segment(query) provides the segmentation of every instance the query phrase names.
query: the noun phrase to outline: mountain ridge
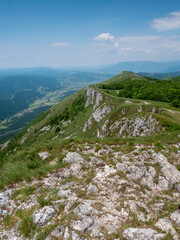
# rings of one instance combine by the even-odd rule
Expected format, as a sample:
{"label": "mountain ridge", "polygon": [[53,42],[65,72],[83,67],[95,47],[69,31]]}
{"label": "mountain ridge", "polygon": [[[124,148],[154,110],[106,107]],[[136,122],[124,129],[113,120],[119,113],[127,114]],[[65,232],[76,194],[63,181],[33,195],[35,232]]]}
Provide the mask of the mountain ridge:
{"label": "mountain ridge", "polygon": [[156,84],[156,80],[138,76],[131,72],[124,72],[107,81],[91,85],[82,89],[55,105],[36,119],[14,138],[3,146],[0,152],[0,186],[1,190],[0,195],[0,239],[18,239],[22,240],[29,239],[38,240],[71,239],[76,240],[87,239],[108,240],[121,239],[126,240],[171,239],[178,240],[180,213],[178,209],[178,203],[180,196],[180,140],[180,109],[173,107],[168,103],[149,100],[120,97],[117,89],[102,88],[103,86],[110,87],[123,83],[136,83],[136,81],[149,81]]}

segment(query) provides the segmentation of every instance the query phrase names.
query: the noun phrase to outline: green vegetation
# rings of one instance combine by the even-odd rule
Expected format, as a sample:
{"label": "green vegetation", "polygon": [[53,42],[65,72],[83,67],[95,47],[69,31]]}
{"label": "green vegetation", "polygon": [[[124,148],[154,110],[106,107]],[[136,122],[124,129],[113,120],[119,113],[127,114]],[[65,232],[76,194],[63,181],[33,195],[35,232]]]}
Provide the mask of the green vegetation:
{"label": "green vegetation", "polygon": [[[71,144],[74,144],[73,151],[76,151],[76,143],[96,143],[96,147],[95,151],[98,152],[101,148],[101,144],[124,144],[121,150],[128,151],[134,149],[134,144],[152,144],[157,151],[163,149],[163,143],[174,143],[179,141],[180,129],[180,110],[169,105],[170,103],[155,101],[137,99],[140,90],[137,86],[141,86],[142,83],[148,83],[147,88],[152,85],[156,86],[156,80],[138,76],[138,75],[126,72],[115,77],[103,83],[92,86],[103,94],[103,100],[100,106],[111,105],[113,110],[100,122],[93,122],[92,127],[85,132],[83,130],[85,124],[93,113],[93,104],[85,108],[85,103],[87,98],[86,91],[83,89],[73,94],[54,106],[50,109],[41,115],[32,122],[10,141],[7,147],[2,151],[0,151],[0,188],[13,183],[23,180],[30,181],[34,178],[40,178],[44,176],[49,172],[62,168],[66,166],[62,160],[66,152],[69,151]],[[97,133],[98,129],[102,129],[103,124],[108,119],[112,124],[123,118],[131,120],[138,117],[147,118],[151,115],[159,122],[160,131],[149,136],[128,138],[117,137],[119,129],[114,133],[108,132],[107,138],[101,139],[97,138]],[[131,103],[125,104],[127,99],[118,96],[121,90],[124,91],[129,84],[135,84],[134,89],[127,88],[131,92],[136,99],[131,100]],[[157,82],[157,86],[165,84],[163,95],[169,92],[165,88],[170,88],[170,82],[173,81],[170,92],[179,91],[175,84],[180,84],[178,79],[175,81],[170,80]],[[24,188],[14,193],[14,198],[26,199],[35,189],[24,189]],[[47,151],[51,156],[46,160],[42,160],[37,153]],[[87,178],[90,183],[94,173],[92,171]],[[41,206],[49,204],[43,200],[39,203]],[[109,162],[109,159],[103,156],[104,161],[114,164],[113,161]],[[49,131],[42,131],[43,127],[49,127]],[[122,84],[124,88],[117,90],[110,90],[118,88]],[[57,160],[55,164],[50,164],[56,157]],[[136,86],[136,82],[141,84]],[[141,112],[136,111],[141,108]],[[67,179],[74,181],[73,176],[72,179]],[[155,107],[156,111],[152,111]],[[24,143],[21,142],[25,139]]]}
{"label": "green vegetation", "polygon": [[28,216],[26,216],[26,218],[25,216],[21,222],[20,221],[19,228],[20,234],[24,235],[24,237],[30,237],[34,236],[36,229],[36,224],[34,222],[32,217]]}
{"label": "green vegetation", "polygon": [[[86,100],[85,96],[83,94],[79,94],[77,98],[74,101],[70,107],[65,109],[64,112],[56,116],[50,120],[50,125],[58,125],[61,121],[65,121],[70,120],[72,121],[74,118],[76,116],[81,112],[85,109],[84,108]],[[60,131],[60,130],[59,126],[57,130],[56,128],[56,132]]]}
{"label": "green vegetation", "polygon": [[36,187],[34,186],[25,187],[27,186],[23,187],[22,189],[16,190],[17,191],[13,192],[12,197],[13,199],[17,199],[17,198],[22,200],[26,200],[24,199],[28,198],[29,195],[33,194],[36,189]]}
{"label": "green vegetation", "polygon": [[15,215],[17,215],[15,216],[21,220],[19,226],[18,224],[18,228],[20,232],[20,234],[24,235],[24,237],[28,237],[29,238],[33,237],[36,231],[37,227],[33,220],[32,215],[32,214],[34,211],[33,207],[32,209],[26,210],[24,210],[18,209]]}
{"label": "green vegetation", "polygon": [[117,83],[107,84],[103,84],[100,86],[102,89],[111,90],[118,90],[117,96],[122,97],[137,99],[151,100],[156,101],[172,103],[171,104],[173,107],[180,108],[180,78],[176,78],[172,80],[159,80],[151,78],[146,77],[145,79],[134,80],[128,79],[130,80],[120,81]]}

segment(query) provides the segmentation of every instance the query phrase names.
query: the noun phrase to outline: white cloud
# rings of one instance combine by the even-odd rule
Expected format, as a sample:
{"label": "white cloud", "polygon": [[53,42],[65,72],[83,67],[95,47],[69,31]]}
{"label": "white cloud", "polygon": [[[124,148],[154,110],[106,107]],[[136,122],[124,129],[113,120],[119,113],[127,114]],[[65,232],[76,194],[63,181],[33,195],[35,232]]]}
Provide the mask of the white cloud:
{"label": "white cloud", "polygon": [[51,46],[54,47],[70,47],[71,45],[67,42],[54,42],[56,43],[52,43]]}
{"label": "white cloud", "polygon": [[107,40],[114,40],[115,37],[109,33],[103,33],[94,38],[96,40],[104,41]]}
{"label": "white cloud", "polygon": [[133,42],[131,43],[136,42],[144,42],[157,40],[161,38],[161,36],[151,35],[145,35],[140,36],[131,36],[121,37],[117,39],[121,42],[127,42],[125,43],[130,42],[128,43]]}
{"label": "white cloud", "polygon": [[155,18],[151,23],[151,27],[156,30],[159,31],[163,31],[175,29],[179,29],[180,27],[180,11],[175,11],[177,12],[172,12],[166,17],[159,18]]}

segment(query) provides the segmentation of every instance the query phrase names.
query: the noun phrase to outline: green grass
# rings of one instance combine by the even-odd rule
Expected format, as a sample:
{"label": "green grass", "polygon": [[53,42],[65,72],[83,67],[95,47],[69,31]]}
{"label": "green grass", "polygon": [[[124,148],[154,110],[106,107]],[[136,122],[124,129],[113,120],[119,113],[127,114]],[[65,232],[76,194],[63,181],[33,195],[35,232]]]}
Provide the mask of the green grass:
{"label": "green grass", "polygon": [[32,216],[33,211],[34,213],[34,208],[27,210],[18,209],[15,214],[16,218],[19,218],[20,220],[20,224],[19,222],[18,228],[20,232],[20,234],[24,236],[25,237],[32,238],[35,234],[37,230],[37,226],[34,222]]}
{"label": "green grass", "polygon": [[27,216],[25,217],[24,217],[22,221],[20,223],[18,227],[18,228],[20,232],[20,234],[21,234],[25,237],[31,238],[32,237],[33,237],[36,231],[37,227],[35,223],[34,224],[33,219],[31,216]]}
{"label": "green grass", "polygon": [[35,186],[31,186],[27,187],[26,186],[18,190],[15,190],[12,195],[12,198],[15,199],[19,199],[24,200],[30,196],[28,195],[31,195],[35,192],[36,188]]}
{"label": "green grass", "polygon": [[[97,87],[101,85],[92,86],[103,94],[104,98],[101,104],[107,104],[114,107],[110,114],[103,119],[102,122],[96,123],[88,130],[84,134],[83,129],[85,123],[93,112],[93,104],[84,109],[84,104],[86,99],[86,95],[83,89],[65,99],[51,108],[51,109],[36,119],[20,133],[15,137],[11,141],[6,149],[0,153],[0,189],[4,188],[4,186],[23,180],[30,181],[34,178],[40,178],[45,176],[49,172],[54,171],[67,166],[61,161],[64,156],[64,149],[68,151],[71,147],[70,144],[74,142],[74,147],[73,151],[76,151],[76,144],[85,142],[89,143],[97,143],[96,148],[97,153],[101,148],[101,144],[120,144],[124,152],[134,149],[134,144],[148,144],[155,146],[155,150],[158,151],[163,149],[163,144],[175,143],[179,141],[180,129],[180,110],[171,107],[168,103],[158,102],[148,100],[149,104],[145,104],[143,100],[133,99],[133,104],[125,104],[125,99],[110,95],[111,91],[107,93]],[[108,132],[108,137],[104,139],[97,139],[97,129],[100,129],[106,120],[108,119],[112,122],[118,121],[120,118],[124,117],[130,119],[138,117],[147,117],[151,115],[159,121],[160,125],[160,132],[151,136],[130,138],[120,138],[116,137],[119,130],[115,131],[114,133]],[[41,151],[48,151],[52,156],[46,161],[40,159],[37,154]],[[109,80],[108,84],[112,81],[116,82],[123,77],[128,78],[132,76],[136,78],[137,76],[131,73],[127,73],[124,75],[118,75],[113,80]],[[50,124],[52,122],[54,129],[42,134],[40,130],[41,128]],[[73,121],[67,126],[63,127],[59,119],[63,116],[64,121],[66,118]],[[52,140],[60,131],[56,132],[57,126],[56,121],[60,124],[59,129],[66,131],[56,139]],[[50,165],[50,161],[54,160],[54,158],[59,158],[58,162],[54,166]],[[20,143],[24,136],[28,139],[22,146]],[[76,137],[74,139],[63,140],[71,135]],[[152,113],[152,108],[154,107],[158,108],[156,113]],[[18,193],[24,197],[28,197],[28,193]],[[140,113],[136,110],[141,106],[143,111]],[[171,110],[177,110],[172,113]],[[125,111],[124,115],[121,111]]]}
{"label": "green grass", "polygon": [[44,240],[54,229],[57,225],[56,223],[54,224],[52,224],[43,228],[44,229],[40,229],[38,234],[37,235],[36,240]]}

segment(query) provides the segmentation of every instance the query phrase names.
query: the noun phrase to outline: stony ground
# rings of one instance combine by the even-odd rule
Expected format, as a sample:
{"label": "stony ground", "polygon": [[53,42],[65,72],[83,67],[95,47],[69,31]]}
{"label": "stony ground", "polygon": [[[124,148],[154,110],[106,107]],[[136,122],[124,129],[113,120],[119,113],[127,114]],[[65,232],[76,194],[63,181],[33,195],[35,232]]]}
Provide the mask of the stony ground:
{"label": "stony ground", "polygon": [[[99,239],[103,240],[107,239],[148,240],[172,239],[178,240],[180,233],[180,212],[178,204],[180,200],[180,144],[168,145],[157,144],[155,145],[134,145],[128,144],[120,145],[92,144],[87,143],[76,145],[72,143],[68,151],[64,150],[62,154],[66,154],[63,160],[67,165],[65,167],[47,175],[44,179],[35,179],[29,183],[23,182],[8,187],[0,193],[0,239],[9,239],[18,240],[29,239],[40,240],[71,239],[75,240],[84,239]],[[43,161],[48,161],[49,152],[42,152],[38,155],[45,160]],[[56,164],[59,159],[55,159],[48,164]]]}

